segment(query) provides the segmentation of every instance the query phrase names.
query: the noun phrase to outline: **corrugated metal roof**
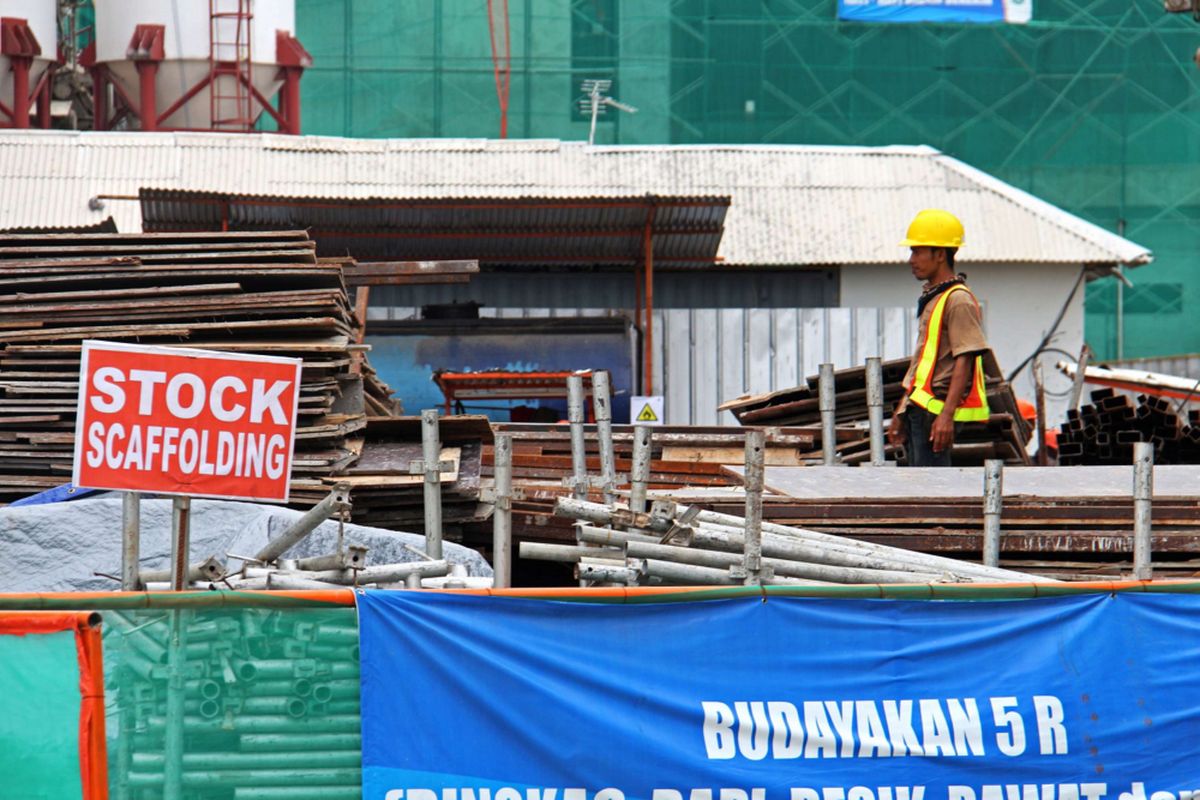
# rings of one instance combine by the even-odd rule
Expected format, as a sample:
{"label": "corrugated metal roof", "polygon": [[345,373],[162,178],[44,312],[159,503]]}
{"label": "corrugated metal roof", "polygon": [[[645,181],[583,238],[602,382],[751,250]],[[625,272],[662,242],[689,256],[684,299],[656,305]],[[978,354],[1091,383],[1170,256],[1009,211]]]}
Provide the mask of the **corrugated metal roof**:
{"label": "corrugated metal roof", "polygon": [[89,209],[88,199],[100,195],[134,195],[143,187],[266,195],[363,198],[384,196],[413,198],[633,196],[649,193],[680,196],[729,195],[732,199],[718,256],[727,263],[761,265],[895,263],[905,255],[897,245],[911,217],[923,207],[946,207],[963,219],[968,236],[960,261],[1050,263],[1143,264],[1151,259],[1149,250],[1070,214],[929,147],[739,146],[735,145],[590,147],[583,143],[548,140],[361,140],[264,134],[8,131],[0,132],[0,227],[80,225],[95,222],[111,212],[122,230],[141,230],[138,203],[112,199],[100,210]]}
{"label": "corrugated metal roof", "polygon": [[319,255],[349,254],[360,260],[426,260],[473,259],[496,265],[545,264],[641,265],[647,224],[651,225],[654,259],[665,266],[692,267],[711,265],[715,260],[730,197],[668,197],[647,194],[635,197],[501,198],[350,198],[265,196],[166,189],[142,189],[139,193],[145,231],[157,231],[306,229],[316,242]]}

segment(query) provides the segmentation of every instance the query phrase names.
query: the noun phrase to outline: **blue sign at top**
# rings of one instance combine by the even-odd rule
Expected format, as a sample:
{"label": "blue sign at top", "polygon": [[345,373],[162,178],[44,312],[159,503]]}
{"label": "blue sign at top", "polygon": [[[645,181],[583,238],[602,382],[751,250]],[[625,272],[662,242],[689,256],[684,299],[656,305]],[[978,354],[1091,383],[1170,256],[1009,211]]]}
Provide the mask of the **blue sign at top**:
{"label": "blue sign at top", "polygon": [[1032,16],[1032,0],[838,0],[838,18],[842,20],[866,22],[899,23],[930,22],[955,23],[1028,23]]}

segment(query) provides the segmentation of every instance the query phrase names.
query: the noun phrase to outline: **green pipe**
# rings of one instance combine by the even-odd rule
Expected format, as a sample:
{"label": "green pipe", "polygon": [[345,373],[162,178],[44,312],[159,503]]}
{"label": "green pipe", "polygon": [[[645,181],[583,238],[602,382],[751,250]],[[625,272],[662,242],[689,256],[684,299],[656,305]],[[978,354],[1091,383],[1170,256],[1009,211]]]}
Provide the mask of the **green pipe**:
{"label": "green pipe", "polygon": [[359,636],[357,626],[336,626],[325,623],[317,626],[315,641],[327,645],[341,644],[350,647],[357,646],[359,642]]}
{"label": "green pipe", "polygon": [[338,715],[357,714],[361,712],[361,706],[359,698],[349,699],[335,700],[317,705],[316,703],[310,710],[314,714]]}
{"label": "green pipe", "polygon": [[[356,768],[361,766],[362,755],[360,750],[340,751],[320,751],[315,746],[306,751],[254,753],[228,752],[186,753],[183,757],[184,772],[208,771],[255,770],[329,769]],[[162,771],[166,757],[156,753],[135,753],[132,757],[132,770],[138,772]]]}
{"label": "green pipe", "polygon": [[353,645],[339,644],[325,644],[321,642],[307,645],[306,652],[308,656],[325,660],[343,660],[349,662],[359,662],[359,648],[357,643]]}
{"label": "green pipe", "polygon": [[320,734],[299,733],[295,734],[249,734],[240,736],[240,752],[293,752],[350,750],[355,749],[361,750],[361,734]]}
{"label": "green pipe", "polygon": [[30,593],[0,595],[0,610],[127,610],[183,608],[196,609],[229,608],[315,608],[330,609],[345,608],[348,615],[354,613],[351,607],[324,599],[311,599],[290,593],[268,592],[243,592],[222,590],[218,591],[80,593],[76,595],[69,593],[42,594]]}
{"label": "green pipe", "polygon": [[304,700],[297,697],[251,697],[243,701],[242,708],[245,713],[265,715],[286,715],[293,718],[299,718],[305,716],[308,712],[308,705]]}
{"label": "green pipe", "polygon": [[[291,768],[284,775],[256,770],[223,770],[187,771],[182,774],[182,786],[189,788],[202,787],[209,789],[220,787],[265,786],[276,786],[284,782],[297,785],[314,784],[321,786],[355,786],[361,794],[361,768],[317,769]],[[160,773],[130,772],[131,787],[153,787],[164,784],[164,776]]]}
{"label": "green pipe", "polygon": [[[291,733],[359,733],[361,729],[361,717],[357,714],[342,715],[296,719],[283,715],[235,715],[228,724],[222,719],[206,719],[196,716],[184,717],[184,728],[186,732],[217,732],[228,731],[240,733],[282,734]],[[151,732],[163,732],[167,726],[165,716],[155,715],[148,718],[147,725]]]}
{"label": "green pipe", "polygon": [[234,792],[234,800],[361,800],[362,792],[361,787],[305,787],[280,786],[276,787],[235,787]]}

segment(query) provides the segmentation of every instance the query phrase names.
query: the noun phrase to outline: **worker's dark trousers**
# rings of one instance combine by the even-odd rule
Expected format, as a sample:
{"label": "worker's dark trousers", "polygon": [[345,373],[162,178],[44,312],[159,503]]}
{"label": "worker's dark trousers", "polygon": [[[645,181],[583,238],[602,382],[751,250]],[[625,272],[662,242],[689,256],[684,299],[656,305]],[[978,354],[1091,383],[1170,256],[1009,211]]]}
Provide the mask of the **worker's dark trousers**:
{"label": "worker's dark trousers", "polygon": [[930,440],[930,434],[935,415],[909,401],[904,414],[907,436],[905,444],[909,466],[924,467],[951,467],[950,448],[934,454]]}

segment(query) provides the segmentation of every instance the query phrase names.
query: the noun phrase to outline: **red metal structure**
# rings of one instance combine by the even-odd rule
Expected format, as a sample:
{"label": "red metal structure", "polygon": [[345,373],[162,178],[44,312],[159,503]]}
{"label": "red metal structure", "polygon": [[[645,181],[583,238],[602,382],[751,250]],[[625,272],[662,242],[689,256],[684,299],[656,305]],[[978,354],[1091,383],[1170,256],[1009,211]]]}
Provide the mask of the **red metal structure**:
{"label": "red metal structure", "polygon": [[31,86],[31,76],[34,59],[42,55],[42,49],[27,20],[20,18],[5,17],[0,19],[0,54],[8,58],[11,65],[12,107],[0,103],[0,127],[17,128],[32,128],[33,116],[31,112],[36,104],[37,127],[49,128],[51,123],[50,104],[50,79],[54,70],[48,68],[43,71],[36,84]]}
{"label": "red metal structure", "polygon": [[[312,64],[312,58],[296,38],[286,31],[277,31],[275,62],[278,80],[282,82],[276,106],[253,83],[251,32],[253,17],[250,0],[210,0],[209,24],[210,40],[207,74],[180,94],[168,108],[159,110],[156,85],[160,66],[165,59],[166,27],[160,24],[137,25],[129,44],[126,57],[136,64],[138,80],[138,101],[134,102],[104,63],[97,63],[94,42],[86,49],[79,60],[92,72],[94,87],[94,124],[96,130],[111,130],[125,120],[136,118],[142,131],[197,130],[165,124],[167,120],[206,89],[209,93],[209,127],[204,129],[234,132],[253,132],[260,110],[274,119],[280,133],[299,135],[301,131],[301,105],[299,84],[303,71]],[[107,87],[112,87],[116,107],[109,108]]]}
{"label": "red metal structure", "polygon": [[209,0],[210,16],[210,51],[209,55],[210,119],[213,130],[248,131],[254,124],[252,105],[252,70],[250,28],[252,19],[249,0]]}
{"label": "red metal structure", "polygon": [[[442,371],[434,374],[434,379],[445,396],[445,411],[447,415],[455,413],[455,407],[465,400],[528,399],[551,398],[567,399],[567,378],[576,374],[584,378],[584,390],[585,400],[591,396],[591,370],[552,372],[523,372],[495,370],[485,372],[471,372],[463,373]],[[586,413],[590,414],[590,404],[585,403]]]}
{"label": "red metal structure", "polygon": [[493,68],[500,114],[500,123],[499,138],[503,139],[507,138],[507,122],[511,80],[511,61],[510,30],[508,0],[487,0],[489,31]]}

